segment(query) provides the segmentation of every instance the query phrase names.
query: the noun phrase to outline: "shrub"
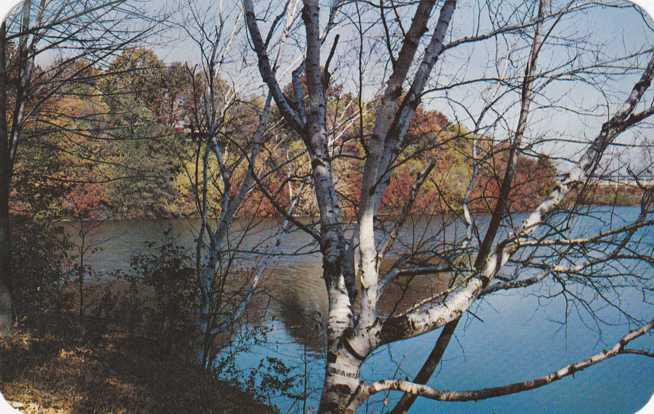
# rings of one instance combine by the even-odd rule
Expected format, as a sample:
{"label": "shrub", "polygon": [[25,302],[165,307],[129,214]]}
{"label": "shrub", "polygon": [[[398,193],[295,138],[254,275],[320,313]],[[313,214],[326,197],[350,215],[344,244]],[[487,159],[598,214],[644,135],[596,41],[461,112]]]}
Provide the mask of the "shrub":
{"label": "shrub", "polygon": [[16,313],[22,320],[31,324],[37,328],[44,329],[47,321],[53,327],[51,316],[62,317],[62,312],[71,303],[70,296],[65,289],[68,278],[64,265],[68,259],[68,251],[70,247],[70,242],[61,227],[50,223],[45,223],[19,217],[13,224],[12,235],[12,262],[13,282],[12,289]]}
{"label": "shrub", "polygon": [[196,334],[195,313],[197,306],[198,291],[192,259],[183,247],[175,243],[169,230],[165,230],[162,242],[147,242],[147,252],[133,256],[130,260],[131,273],[121,275],[129,284],[129,291],[121,313],[127,318],[127,325],[133,335],[140,328],[143,335],[153,340],[163,354],[168,354],[175,350],[182,351],[182,354],[190,354]]}

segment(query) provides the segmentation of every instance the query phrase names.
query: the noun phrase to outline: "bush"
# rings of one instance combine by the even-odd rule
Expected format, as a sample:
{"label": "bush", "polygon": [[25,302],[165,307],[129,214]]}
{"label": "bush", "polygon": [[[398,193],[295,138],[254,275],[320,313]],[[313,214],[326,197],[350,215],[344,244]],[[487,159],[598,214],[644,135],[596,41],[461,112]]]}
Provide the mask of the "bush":
{"label": "bush", "polygon": [[139,331],[160,347],[160,353],[167,355],[176,349],[186,356],[193,347],[193,342],[197,334],[194,314],[197,308],[198,290],[192,260],[183,247],[175,243],[169,230],[165,230],[163,242],[147,242],[147,253],[133,256],[130,260],[131,272],[122,276],[129,284],[129,291],[121,312],[126,319],[126,324],[133,335]]}
{"label": "bush", "polygon": [[52,316],[62,317],[62,313],[71,302],[70,297],[71,293],[66,293],[65,287],[68,280],[64,265],[68,259],[67,251],[70,247],[70,242],[61,227],[51,224],[20,218],[13,223],[12,236],[12,269],[13,273],[12,282],[12,290],[16,314],[23,320],[40,329],[45,329],[47,323],[54,328]]}

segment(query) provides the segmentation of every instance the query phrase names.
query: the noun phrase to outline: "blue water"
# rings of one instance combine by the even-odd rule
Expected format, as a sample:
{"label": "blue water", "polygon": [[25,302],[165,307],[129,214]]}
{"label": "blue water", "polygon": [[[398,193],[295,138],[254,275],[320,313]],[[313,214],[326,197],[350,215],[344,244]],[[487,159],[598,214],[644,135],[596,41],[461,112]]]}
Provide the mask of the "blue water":
{"label": "blue water", "polygon": [[[596,320],[583,308],[565,300],[562,296],[549,297],[560,292],[560,287],[552,282],[525,290],[495,294],[473,307],[474,317],[469,315],[460,323],[441,364],[429,384],[440,389],[469,390],[507,384],[548,374],[568,364],[581,360],[611,346],[636,325],[630,324],[621,312],[597,299],[591,290],[572,287],[572,292],[591,301]],[[619,355],[558,382],[527,392],[476,402],[440,402],[419,398],[413,406],[410,413],[633,413],[645,405],[654,392],[654,359],[631,355]],[[261,358],[274,355],[293,368],[292,374],[298,381],[298,388],[303,388],[306,366],[309,386],[309,407],[315,411],[318,404],[324,369],[323,358],[316,352],[307,354],[305,346],[297,342],[298,332],[290,332],[280,320],[270,320],[267,325],[271,329],[267,344],[255,347],[249,352],[240,356],[238,362],[242,368],[255,367]],[[431,350],[438,336],[438,331],[377,350],[363,365],[362,376],[368,381],[392,378],[413,378]],[[650,321],[654,315],[654,306],[643,302],[643,292],[637,289],[619,289],[620,308],[635,317]],[[638,209],[622,208],[619,217],[608,213],[597,214],[597,219],[584,219],[575,227],[578,234],[618,225],[635,217]],[[361,413],[379,413],[388,411],[402,394],[394,392],[386,395],[378,394],[360,409]],[[284,412],[302,412],[302,402],[291,398],[277,397],[270,400]],[[649,334],[631,343],[630,347],[654,350],[654,335]],[[654,238],[651,231],[637,233],[634,240],[649,244]],[[653,268],[640,265],[642,276],[651,280]],[[316,335],[307,331],[307,336]]]}
{"label": "blue water", "polygon": [[[611,326],[601,325],[601,333],[586,324],[591,323],[572,312],[564,326],[560,322],[565,311],[562,299],[543,303],[534,295],[505,294],[496,296],[475,308],[475,315],[484,321],[468,317],[460,324],[439,368],[429,384],[438,388],[456,390],[474,389],[511,383],[547,374],[569,363],[575,362],[613,345],[628,330],[626,325]],[[487,413],[633,413],[643,406],[654,393],[654,359],[630,355],[622,355],[596,365],[563,380],[528,392],[476,402],[441,402],[418,399],[410,412]],[[304,361],[308,360],[311,391],[310,406],[317,407],[324,366],[318,354],[304,359],[304,348],[293,340],[280,321],[270,322],[269,343],[255,348],[239,358],[239,366],[254,368],[262,357],[274,356],[286,362],[303,385]],[[438,331],[380,349],[363,366],[363,377],[369,381],[395,377],[413,377],[430,351],[438,336]],[[360,412],[378,413],[384,410],[383,399],[388,396],[388,408],[400,397],[399,392],[372,398]],[[273,402],[284,412],[301,412],[301,403],[287,398],[273,398]],[[632,347],[654,349],[654,335],[648,335],[632,343]],[[632,306],[643,300],[635,292],[631,292]]]}
{"label": "blue water", "polygon": [[[567,364],[577,361],[611,346],[633,326],[616,309],[602,305],[602,301],[593,301],[593,310],[603,321],[596,324],[582,307],[567,306],[561,295],[548,300],[542,297],[561,291],[558,286],[551,283],[526,290],[492,295],[473,308],[476,317],[468,315],[459,326],[439,368],[429,384],[442,389],[463,390],[501,385],[545,375]],[[291,369],[289,376],[295,380],[295,397],[281,396],[271,391],[270,402],[278,406],[281,412],[301,413],[305,405],[300,397],[307,387],[306,408],[314,410],[318,405],[324,370],[318,331],[299,323],[302,314],[326,313],[326,302],[319,255],[291,256],[279,262],[263,288],[266,294],[282,303],[293,304],[290,309],[273,302],[265,317],[257,316],[254,321],[269,330],[266,341],[239,355],[236,362],[244,382],[249,368],[257,368],[261,359],[276,357]],[[477,402],[464,403],[442,402],[418,399],[412,408],[413,413],[632,413],[644,405],[654,393],[654,360],[629,354],[608,360],[566,379],[529,392]],[[143,242],[161,237],[161,231],[171,224],[182,242],[192,246],[194,222],[179,221],[119,222],[106,224],[100,237],[110,240],[90,260],[98,270],[110,271],[120,267],[131,252],[143,246]],[[432,348],[439,332],[435,332],[379,349],[363,366],[364,380],[371,381],[395,377],[412,379]],[[619,208],[614,211],[596,209],[595,219],[583,218],[574,223],[574,235],[582,235],[617,226],[634,219],[638,213],[638,208]],[[637,318],[650,321],[654,316],[654,306],[643,302],[644,295],[651,303],[653,290],[644,293],[635,289],[620,289],[621,307]],[[392,392],[388,397],[388,406],[383,406],[385,395],[378,395],[360,410],[364,413],[386,412],[400,395]],[[633,240],[641,243],[640,251],[650,254],[654,241],[654,230],[636,233]],[[631,346],[654,350],[654,334],[635,341]],[[651,288],[654,277],[652,267],[641,265],[637,270]],[[308,238],[295,235],[284,242],[290,250],[306,243]],[[594,298],[591,290],[572,290],[588,300]],[[482,227],[485,217],[477,217]]]}

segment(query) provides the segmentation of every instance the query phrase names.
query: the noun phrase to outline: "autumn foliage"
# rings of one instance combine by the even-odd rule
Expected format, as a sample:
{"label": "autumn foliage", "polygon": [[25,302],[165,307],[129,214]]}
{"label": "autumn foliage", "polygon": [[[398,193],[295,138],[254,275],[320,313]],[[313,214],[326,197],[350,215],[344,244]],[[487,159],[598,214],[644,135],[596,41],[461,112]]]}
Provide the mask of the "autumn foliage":
{"label": "autumn foliage", "polygon": [[[91,81],[71,85],[68,93],[50,98],[40,118],[31,125],[35,138],[23,146],[12,204],[15,210],[29,211],[32,204],[40,203],[38,209],[51,211],[63,216],[92,219],[101,211],[117,218],[194,216],[197,212],[200,153],[204,144],[197,132],[207,127],[200,116],[203,103],[197,92],[205,87],[200,76],[183,63],[165,64],[152,50],[131,48],[122,54],[106,69],[85,68]],[[408,132],[404,149],[393,162],[381,208],[383,214],[400,214],[411,195],[416,178],[430,162],[435,164],[433,170],[417,192],[410,214],[438,214],[460,210],[472,175],[472,166],[475,161],[480,167],[470,199],[471,210],[485,213],[494,208],[506,164],[508,146],[504,140],[477,136],[451,121],[435,108],[419,108]],[[309,158],[299,137],[287,126],[274,107],[264,153],[255,167],[264,177],[248,195],[238,212],[240,216],[274,217],[300,192],[299,183],[310,174]],[[336,185],[344,212],[349,217],[356,216],[360,195],[361,170],[374,123],[373,112],[365,109],[374,107],[376,101],[363,102],[364,116],[358,120],[358,99],[337,83],[329,88],[328,117],[334,140],[332,164],[339,180]],[[224,127],[219,136],[230,149],[226,163],[241,163],[234,175],[232,188],[224,189],[218,178],[219,167],[214,159],[209,160],[211,215],[218,215],[223,191],[233,192],[244,175],[247,162],[241,161],[257,123],[262,102],[244,97],[225,113]],[[520,155],[517,160],[515,177],[510,195],[510,211],[532,209],[553,184],[554,169],[549,159]],[[296,211],[297,215],[315,215],[317,211],[315,200],[309,191],[302,191]],[[53,198],[46,200],[29,197],[30,189],[51,187]],[[227,83],[218,80],[218,88],[226,94],[234,92]],[[471,148],[474,142],[481,146],[475,159]]]}

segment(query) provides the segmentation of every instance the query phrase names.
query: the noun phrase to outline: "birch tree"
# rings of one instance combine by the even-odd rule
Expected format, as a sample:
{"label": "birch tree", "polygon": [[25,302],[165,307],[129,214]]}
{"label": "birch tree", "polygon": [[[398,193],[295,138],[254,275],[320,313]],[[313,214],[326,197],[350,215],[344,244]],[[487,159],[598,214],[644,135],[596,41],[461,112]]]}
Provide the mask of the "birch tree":
{"label": "birch tree", "polygon": [[[442,355],[460,320],[483,297],[502,290],[519,289],[550,280],[563,284],[584,283],[600,292],[610,286],[601,265],[633,260],[652,265],[648,255],[634,252],[632,235],[639,229],[650,226],[651,190],[643,185],[640,212],[633,222],[581,238],[572,238],[570,217],[584,213],[578,198],[606,167],[607,153],[631,130],[644,125],[654,111],[648,93],[654,71],[654,55],[650,47],[611,56],[596,55],[591,64],[581,58],[582,48],[574,49],[568,63],[543,64],[544,55],[572,45],[574,40],[561,27],[566,20],[598,6],[590,2],[520,2],[498,5],[474,3],[480,12],[487,13],[490,24],[474,24],[472,33],[458,37],[457,12],[470,2],[423,0],[409,4],[382,1],[377,3],[331,1],[329,10],[323,11],[319,0],[304,0],[296,36],[303,58],[293,76],[304,73],[307,91],[296,81],[291,95],[283,91],[272,62],[271,36],[262,36],[260,26],[273,12],[258,10],[252,0],[242,0],[243,12],[261,76],[285,121],[302,139],[311,160],[311,176],[319,213],[319,225],[307,229],[319,242],[329,306],[325,329],[327,358],[320,413],[354,412],[373,394],[395,390],[408,394],[394,410],[403,413],[417,396],[443,401],[472,401],[520,392],[549,384],[613,357],[628,354],[651,356],[651,352],[630,346],[632,342],[654,328],[654,322],[646,320],[605,351],[541,377],[517,383],[467,391],[444,391],[425,385]],[[415,245],[405,254],[393,252],[407,214],[382,226],[379,213],[383,196],[407,148],[406,134],[419,106],[431,94],[438,94],[474,122],[473,133],[459,133],[474,142],[469,159],[472,173],[456,219],[466,226],[466,233],[444,243],[431,243],[425,250],[430,259],[416,263]],[[602,73],[636,80],[619,93],[621,104],[606,105],[606,117],[588,140],[579,139],[580,153],[565,157],[569,163],[558,174],[552,189],[522,221],[514,224],[510,200],[519,155],[546,141],[532,136],[536,109],[559,104],[542,98],[551,84],[564,80],[589,81],[600,90]],[[334,74],[331,65],[340,38],[329,33],[352,31],[360,46],[347,49],[358,58],[358,85],[363,85],[365,42],[373,25],[363,26],[363,13],[379,29],[377,62],[389,70],[377,69],[383,81],[374,104],[374,127],[361,137],[365,153],[356,220],[348,227],[336,183],[347,179],[335,175],[329,141],[326,91]],[[428,361],[414,381],[386,379],[370,382],[361,379],[361,366],[378,348],[440,329],[442,333]],[[489,132],[505,134],[503,164],[497,175],[498,195],[491,205],[490,223],[485,227],[476,223],[469,206],[480,166],[490,158],[482,156],[481,134]],[[445,278],[446,288],[400,311],[382,312],[379,306],[385,290],[405,276]],[[456,77],[456,52],[487,41],[500,43],[502,56],[492,63],[495,75]],[[479,89],[481,109],[465,107],[447,93],[455,88],[471,85]],[[433,172],[433,162],[415,177],[411,194],[417,193]],[[558,246],[549,258],[534,254],[534,249]],[[624,284],[649,283],[631,274],[620,278]],[[593,249],[594,254],[580,257],[574,251],[578,247]],[[508,105],[499,103],[506,96],[518,97]],[[410,213],[413,196],[401,212]],[[347,22],[356,22],[348,29],[338,30]],[[497,151],[501,145],[491,145],[489,152]],[[338,56],[347,60],[347,50]],[[282,8],[286,14],[292,1]],[[385,260],[392,265],[383,270]]]}
{"label": "birch tree", "polygon": [[209,371],[220,348],[215,339],[218,335],[228,333],[237,328],[282,238],[290,229],[291,222],[287,219],[276,232],[254,248],[259,257],[252,266],[243,266],[244,241],[257,230],[261,220],[259,211],[244,211],[244,206],[256,190],[264,191],[278,209],[292,217],[299,197],[288,194],[288,203],[281,206],[279,191],[284,191],[283,183],[276,192],[268,185],[286,165],[277,165],[269,154],[279,151],[275,131],[280,126],[270,118],[272,98],[269,94],[263,101],[248,100],[245,81],[238,76],[239,70],[233,68],[234,62],[238,62],[244,25],[240,8],[222,2],[207,6],[190,0],[186,5],[187,14],[179,26],[197,50],[198,64],[185,64],[186,78],[190,87],[181,121],[186,125],[189,136],[190,158],[184,168],[200,221],[195,245],[196,267],[199,289],[199,325],[202,338],[202,366]]}

